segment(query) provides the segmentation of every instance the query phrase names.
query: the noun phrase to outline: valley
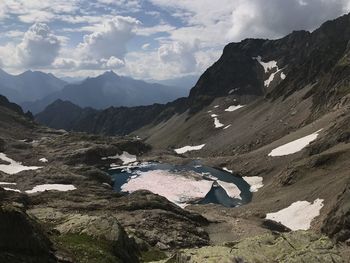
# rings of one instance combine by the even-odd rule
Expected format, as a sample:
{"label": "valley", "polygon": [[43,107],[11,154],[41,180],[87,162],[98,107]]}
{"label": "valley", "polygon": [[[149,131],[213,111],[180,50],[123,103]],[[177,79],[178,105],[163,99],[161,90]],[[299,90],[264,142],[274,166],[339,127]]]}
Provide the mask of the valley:
{"label": "valley", "polygon": [[[189,263],[202,262],[350,262],[350,220],[350,59],[349,54],[350,14],[325,23],[313,32],[296,31],[278,40],[250,39],[226,45],[221,58],[205,71],[187,96],[162,104],[128,107],[90,108],[60,98],[34,116],[4,97],[0,96],[0,194],[1,198],[0,219],[0,262],[130,262]],[[115,81],[119,77],[110,72],[103,76]]]}

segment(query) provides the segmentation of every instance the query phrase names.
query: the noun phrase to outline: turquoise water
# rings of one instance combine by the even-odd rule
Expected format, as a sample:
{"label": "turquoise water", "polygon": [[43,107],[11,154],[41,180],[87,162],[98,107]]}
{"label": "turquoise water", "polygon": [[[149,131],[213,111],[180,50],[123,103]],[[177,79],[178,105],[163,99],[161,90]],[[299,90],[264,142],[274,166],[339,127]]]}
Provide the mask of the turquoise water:
{"label": "turquoise water", "polygon": [[112,177],[114,181],[114,190],[118,192],[122,192],[121,187],[132,177],[138,176],[135,172],[146,172],[154,170],[164,170],[178,173],[192,171],[203,175],[203,180],[213,181],[212,176],[222,181],[235,184],[241,190],[240,199],[236,198],[231,198],[222,187],[215,183],[213,185],[211,189],[204,198],[196,202],[199,204],[207,204],[209,203],[220,204],[226,207],[235,207],[251,202],[252,194],[250,191],[250,185],[243,179],[228,172],[210,167],[200,165],[194,162],[187,165],[175,165],[159,163],[150,163],[149,165],[142,167],[132,167],[129,169],[119,169],[109,170],[109,173]]}

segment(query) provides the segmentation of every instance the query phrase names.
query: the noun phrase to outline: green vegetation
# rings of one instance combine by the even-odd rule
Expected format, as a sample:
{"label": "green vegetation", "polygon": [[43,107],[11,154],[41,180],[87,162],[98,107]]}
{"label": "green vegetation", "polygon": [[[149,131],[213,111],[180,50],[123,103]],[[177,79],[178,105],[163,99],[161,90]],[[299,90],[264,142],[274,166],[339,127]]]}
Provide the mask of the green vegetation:
{"label": "green vegetation", "polygon": [[65,234],[56,237],[55,240],[58,246],[63,249],[69,252],[74,258],[76,262],[81,263],[116,263],[120,262],[113,253],[112,243],[104,240],[97,240],[85,234]]}

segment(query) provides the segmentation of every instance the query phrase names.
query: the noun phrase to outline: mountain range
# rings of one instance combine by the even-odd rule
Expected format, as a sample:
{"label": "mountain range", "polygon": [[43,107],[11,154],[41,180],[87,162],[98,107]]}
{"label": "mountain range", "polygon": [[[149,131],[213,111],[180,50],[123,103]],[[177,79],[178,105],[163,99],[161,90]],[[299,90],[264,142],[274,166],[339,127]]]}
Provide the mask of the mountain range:
{"label": "mountain range", "polygon": [[128,77],[120,76],[111,71],[105,73],[99,76],[71,83],[65,81],[55,77],[53,74],[36,71],[27,71],[18,75],[11,75],[2,70],[0,72],[0,94],[4,95],[14,102],[20,104],[25,111],[30,111],[35,114],[45,109],[46,106],[58,99],[68,100],[82,107],[91,107],[96,109],[100,109],[112,106],[132,106],[149,105],[155,103],[165,103],[187,95],[189,91],[189,86],[184,88],[164,85],[156,83],[148,83],[140,80],[136,80]]}

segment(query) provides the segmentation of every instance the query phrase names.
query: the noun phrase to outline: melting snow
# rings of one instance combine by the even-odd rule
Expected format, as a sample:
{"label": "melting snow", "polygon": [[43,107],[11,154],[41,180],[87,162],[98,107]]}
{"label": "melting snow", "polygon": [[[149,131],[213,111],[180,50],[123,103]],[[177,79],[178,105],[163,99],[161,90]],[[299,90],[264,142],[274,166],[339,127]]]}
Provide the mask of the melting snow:
{"label": "melting snow", "polygon": [[275,61],[263,62],[261,56],[259,56],[252,59],[255,59],[263,66],[265,73],[269,73],[267,72],[272,69],[277,67],[277,61]]}
{"label": "melting snow", "polygon": [[221,123],[217,117],[214,117],[214,122],[215,128],[220,128],[224,126],[225,125]]}
{"label": "melting snow", "polygon": [[[250,185],[250,192],[257,192],[259,188],[263,187],[263,178],[258,176],[252,176],[250,177],[246,176],[242,178]],[[233,171],[225,167],[224,167],[221,169],[227,172],[232,173],[233,173]]]}
{"label": "melting snow", "polygon": [[250,188],[250,192],[257,192],[259,188],[263,187],[263,178],[258,176],[256,176],[248,177],[250,176],[246,176],[242,178],[251,186]]}
{"label": "melting snow", "polygon": [[38,160],[41,162],[46,163],[48,162],[48,159],[44,158],[42,158]]}
{"label": "melting snow", "polygon": [[274,79],[275,75],[279,73],[280,71],[280,76],[283,81],[286,77],[286,76],[282,71],[282,69],[279,69],[279,68],[276,61],[264,62],[262,60],[261,56],[256,57],[252,58],[255,59],[263,66],[265,74],[266,73],[267,73],[271,70],[275,68],[276,68],[276,71],[270,74],[270,76],[264,81],[264,85],[267,87],[269,87],[271,83]]}
{"label": "melting snow", "polygon": [[143,189],[148,190],[154,193],[166,197],[170,201],[182,207],[186,206],[187,202],[195,200],[204,198],[211,189],[213,182],[205,180],[198,180],[197,178],[185,177],[181,175],[175,174],[168,171],[160,170],[155,170],[153,171],[143,172],[139,172],[139,176],[135,178],[130,179],[126,184],[122,185],[121,189],[125,192],[132,192]]}
{"label": "melting snow", "polygon": [[74,190],[77,188],[73,185],[59,184],[45,184],[41,185],[38,185],[36,186],[31,190],[24,191],[29,194],[30,194],[38,192],[49,191],[49,190],[64,191],[62,192]]}
{"label": "melting snow", "polygon": [[231,106],[230,106],[226,109],[224,110],[227,112],[232,112],[237,110],[243,107],[244,107],[244,105],[240,105],[234,106],[235,105]]}
{"label": "melting snow", "polygon": [[4,161],[10,163],[8,164],[0,164],[0,171],[1,171],[7,174],[16,174],[22,171],[29,170],[36,170],[41,168],[43,167],[31,166],[25,166],[20,163],[22,162],[17,162],[12,159],[7,157],[4,153],[0,153],[0,159]]}
{"label": "melting snow", "polygon": [[317,139],[319,133],[322,129],[314,133],[296,140],[276,148],[269,153],[268,156],[273,156],[271,157],[278,156],[283,156],[293,154],[300,151],[307,146],[313,141]]}
{"label": "melting snow", "polygon": [[124,165],[138,161],[137,160],[136,155],[132,155],[127,152],[124,151],[121,155],[118,155],[118,154],[114,156],[104,157],[103,156],[102,160],[113,159],[113,160],[117,159],[119,159],[123,162],[123,166]]}
{"label": "melting snow", "polygon": [[268,213],[265,218],[279,222],[284,225],[295,231],[298,230],[309,230],[312,220],[320,214],[320,210],[323,206],[323,199],[317,199],[312,203],[305,201],[299,201],[295,202],[288,207],[277,212],[273,213]]}
{"label": "melting snow", "polygon": [[235,185],[236,184],[226,182],[219,180],[217,180],[217,182],[226,192],[229,197],[234,198],[241,199],[240,195],[241,193],[240,189]]}
{"label": "melting snow", "polygon": [[191,151],[197,151],[202,149],[205,145],[206,144],[201,144],[203,145],[193,146],[185,146],[181,148],[176,149],[174,150],[177,154],[181,154]]}

